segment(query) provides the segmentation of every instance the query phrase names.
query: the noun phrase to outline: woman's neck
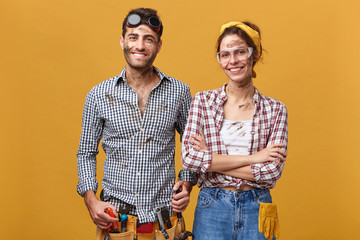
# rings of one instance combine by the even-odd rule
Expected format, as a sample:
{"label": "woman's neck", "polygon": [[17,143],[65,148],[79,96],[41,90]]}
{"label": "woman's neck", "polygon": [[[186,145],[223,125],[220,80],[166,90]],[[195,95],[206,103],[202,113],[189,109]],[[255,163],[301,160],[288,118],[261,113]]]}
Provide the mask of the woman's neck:
{"label": "woman's neck", "polygon": [[228,83],[225,90],[228,98],[231,98],[237,102],[251,102],[254,94],[255,92],[255,88],[253,84],[252,80],[245,85],[237,84],[231,81]]}

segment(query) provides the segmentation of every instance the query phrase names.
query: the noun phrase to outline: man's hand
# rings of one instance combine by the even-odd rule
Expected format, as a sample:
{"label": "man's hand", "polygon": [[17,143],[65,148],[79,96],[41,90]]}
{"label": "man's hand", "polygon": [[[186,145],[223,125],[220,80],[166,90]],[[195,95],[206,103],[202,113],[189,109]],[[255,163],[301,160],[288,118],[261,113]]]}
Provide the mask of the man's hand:
{"label": "man's hand", "polygon": [[175,212],[182,212],[185,210],[189,203],[190,199],[190,193],[192,189],[193,186],[192,183],[185,181],[178,181],[173,187],[173,191],[176,192],[178,189],[182,190],[178,193],[176,193],[173,194],[173,198],[171,202],[172,207]]}
{"label": "man's hand", "polygon": [[92,191],[87,191],[84,196],[84,200],[87,207],[89,211],[91,217],[93,221],[98,227],[102,229],[106,229],[110,227],[112,224],[112,222],[117,222],[120,220],[117,218],[110,217],[106,211],[107,208],[111,208],[115,216],[117,216],[117,208],[111,204],[106,202],[101,201],[97,199],[95,193]]}

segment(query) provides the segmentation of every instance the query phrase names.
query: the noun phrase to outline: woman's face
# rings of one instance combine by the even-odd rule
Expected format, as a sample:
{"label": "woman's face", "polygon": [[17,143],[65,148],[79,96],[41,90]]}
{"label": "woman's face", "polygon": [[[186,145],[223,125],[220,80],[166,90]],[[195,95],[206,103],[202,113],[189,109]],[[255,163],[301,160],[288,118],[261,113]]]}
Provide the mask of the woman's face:
{"label": "woman's face", "polygon": [[242,38],[235,34],[231,34],[224,37],[220,44],[220,54],[225,52],[230,53],[228,59],[220,61],[221,66],[228,77],[230,81],[238,82],[243,84],[242,85],[246,84],[252,80],[252,55],[246,59],[243,58],[245,57],[241,57],[240,58],[241,54],[236,52],[244,48],[247,52],[248,45]]}

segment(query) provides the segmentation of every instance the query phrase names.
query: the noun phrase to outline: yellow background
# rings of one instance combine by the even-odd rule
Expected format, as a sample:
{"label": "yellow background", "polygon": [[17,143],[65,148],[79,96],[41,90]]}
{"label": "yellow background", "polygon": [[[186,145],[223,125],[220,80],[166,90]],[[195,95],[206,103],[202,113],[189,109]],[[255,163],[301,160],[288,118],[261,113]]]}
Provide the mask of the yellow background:
{"label": "yellow background", "polygon": [[[151,7],[157,9],[164,23],[163,47],[155,62],[156,66],[166,73],[179,79],[190,85],[192,94],[202,90],[217,88],[228,80],[214,58],[217,34],[221,24],[233,20],[249,20],[260,26],[265,50],[263,64],[258,64],[255,84],[262,93],[282,101],[287,106],[289,115],[289,139],[288,158],[282,177],[272,192],[273,199],[278,205],[281,224],[281,239],[287,240],[308,239],[358,239],[360,219],[359,196],[359,115],[360,73],[359,68],[360,16],[360,5],[358,1],[312,0],[205,1],[165,0],[142,1],[96,0],[1,0],[0,5],[1,36],[0,41],[1,158],[0,179],[1,198],[0,239],[92,239],[95,229],[82,199],[76,192],[77,177],[76,154],[80,134],[82,110],[86,93],[96,84],[119,73],[125,63],[119,43],[122,21],[129,9],[140,7]],[[198,189],[194,188],[190,206],[184,214],[187,224],[191,230]],[[177,147],[177,169],[180,168],[179,149]],[[99,165],[103,163],[104,153],[99,155]],[[99,166],[99,181],[102,176]]]}

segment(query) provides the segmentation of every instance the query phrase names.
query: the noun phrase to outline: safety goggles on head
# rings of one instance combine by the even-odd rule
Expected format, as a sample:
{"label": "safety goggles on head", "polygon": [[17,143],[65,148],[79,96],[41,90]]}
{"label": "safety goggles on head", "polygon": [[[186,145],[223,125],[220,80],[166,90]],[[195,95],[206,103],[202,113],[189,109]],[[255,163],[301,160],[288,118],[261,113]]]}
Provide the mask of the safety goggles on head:
{"label": "safety goggles on head", "polygon": [[143,23],[144,23],[149,26],[152,30],[160,34],[161,36],[161,30],[162,24],[160,20],[157,16],[152,16],[147,19],[142,21],[141,17],[137,14],[132,14],[127,17],[126,26],[130,28],[134,28],[138,26]]}
{"label": "safety goggles on head", "polygon": [[242,60],[246,60],[252,55],[253,49],[252,47],[235,47],[237,48],[232,48],[221,51],[216,54],[217,58],[219,63],[223,64],[229,62],[231,58],[232,53],[236,59],[240,61]]}

